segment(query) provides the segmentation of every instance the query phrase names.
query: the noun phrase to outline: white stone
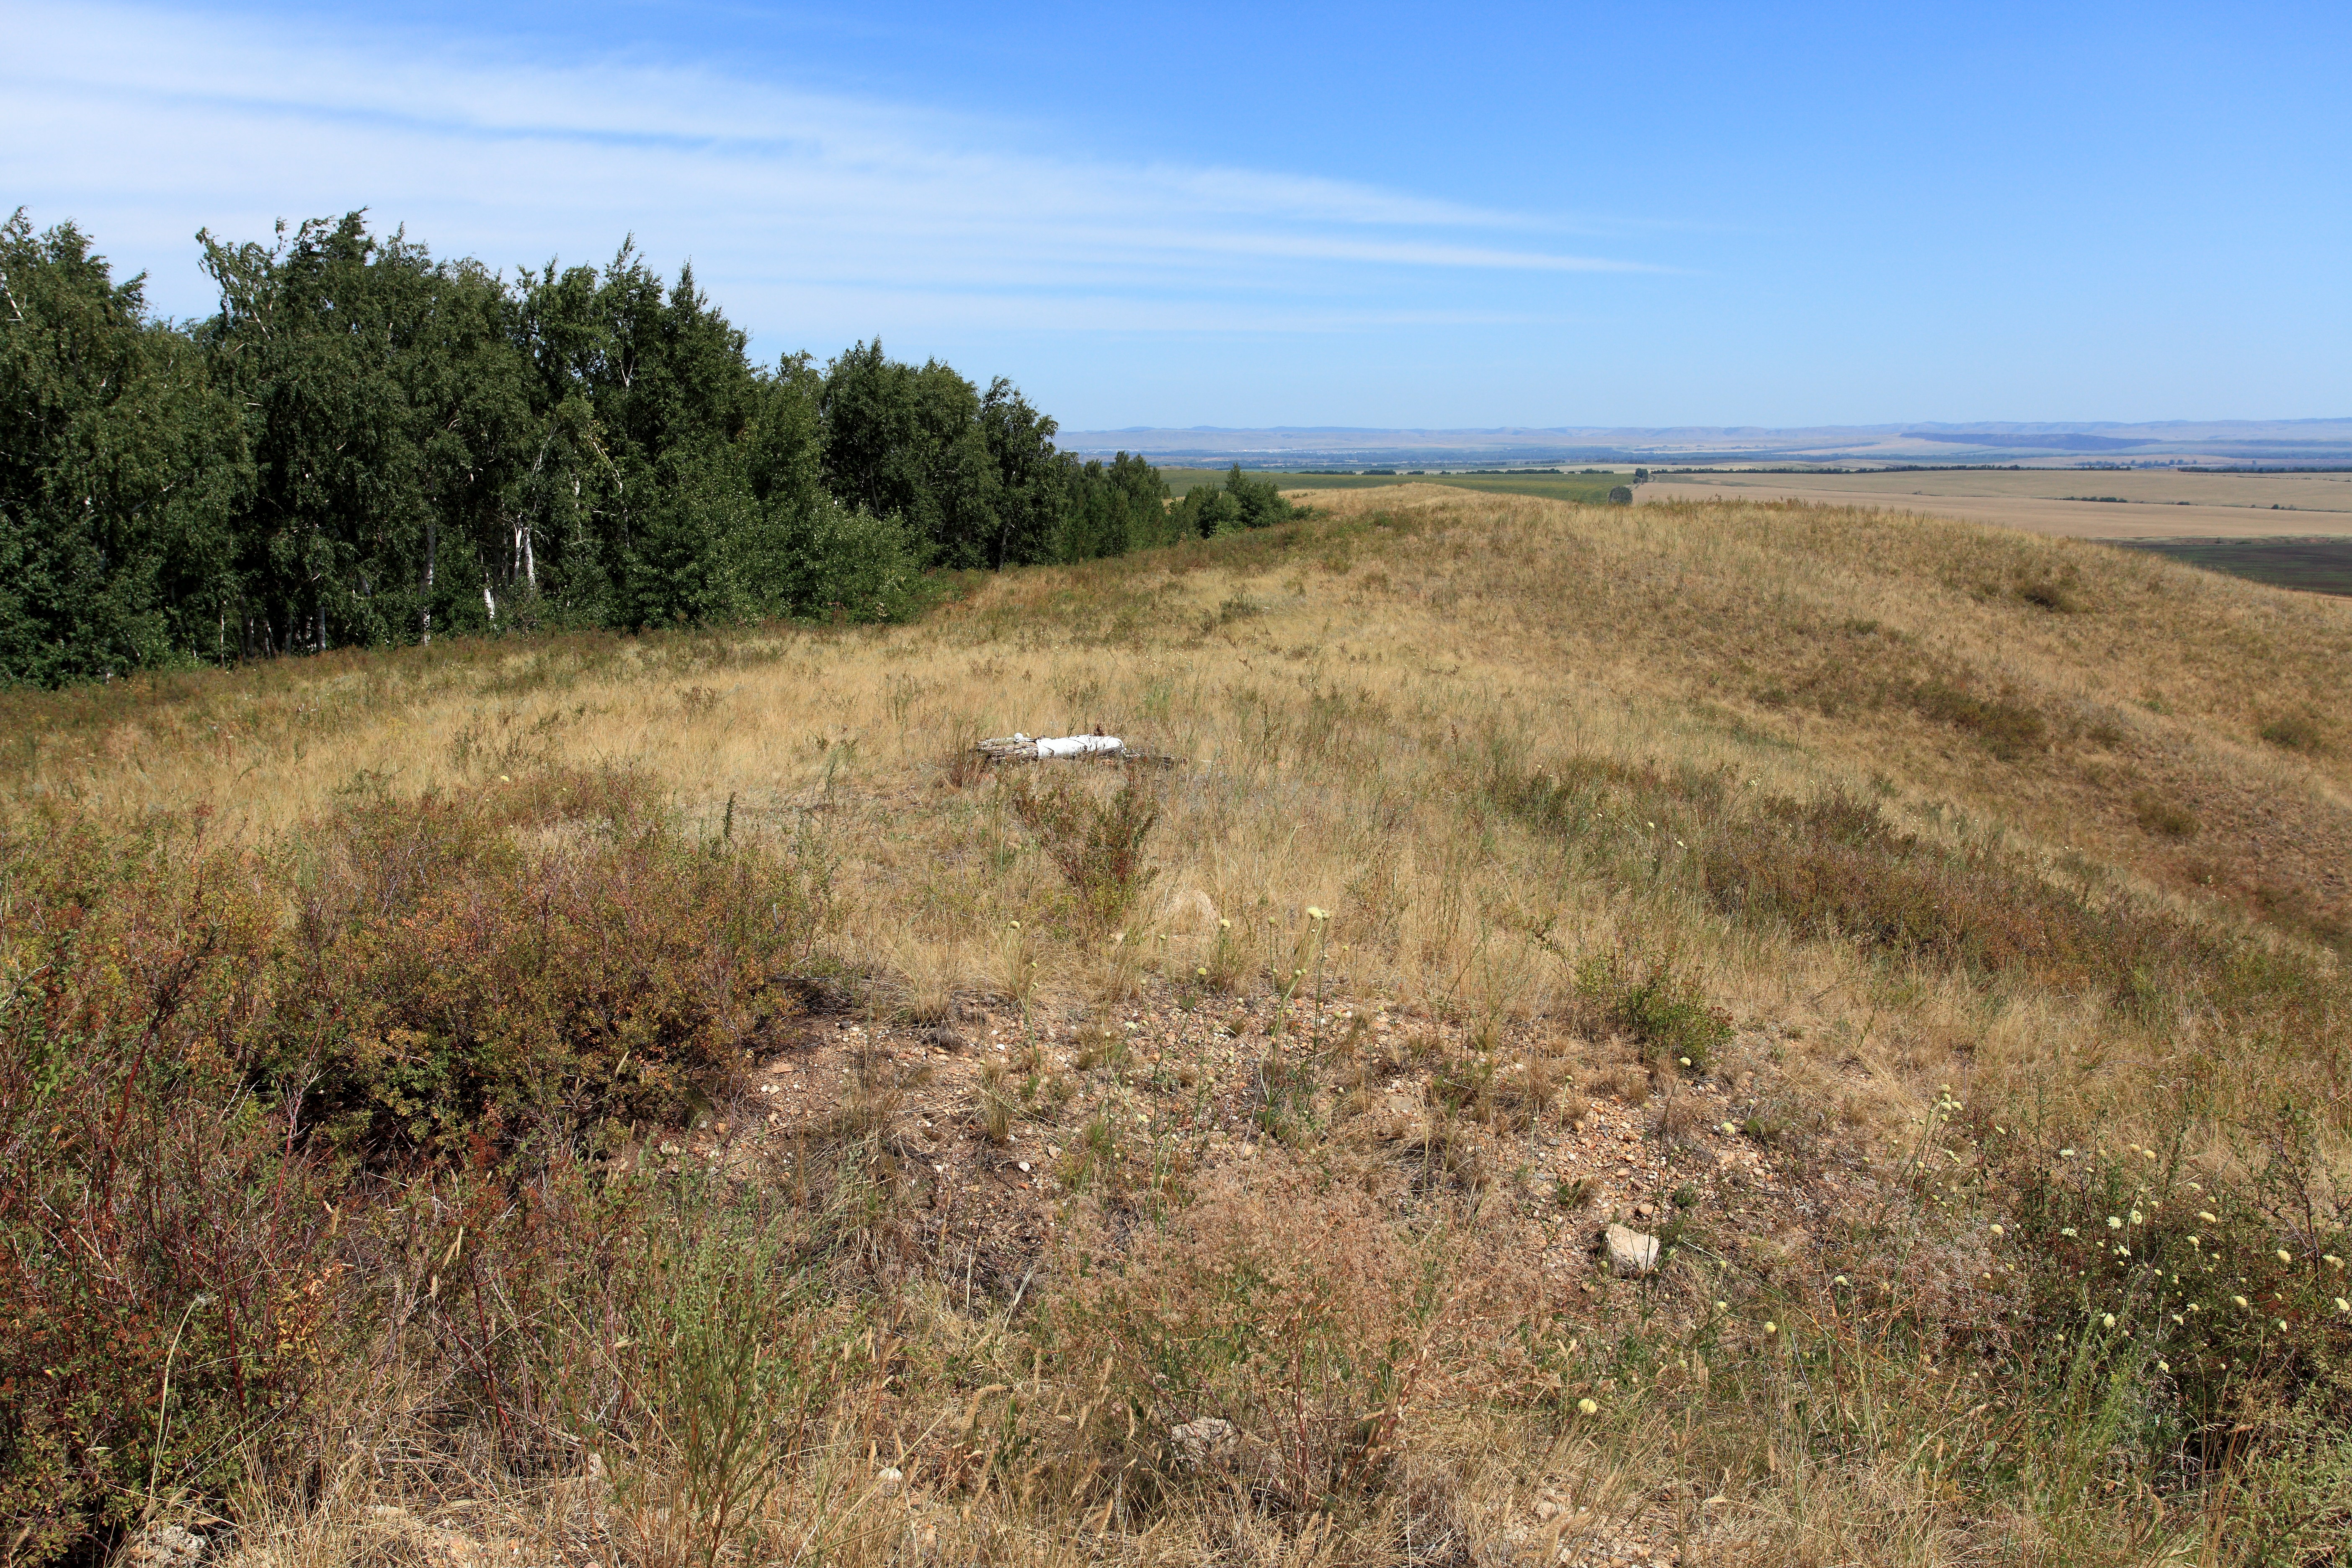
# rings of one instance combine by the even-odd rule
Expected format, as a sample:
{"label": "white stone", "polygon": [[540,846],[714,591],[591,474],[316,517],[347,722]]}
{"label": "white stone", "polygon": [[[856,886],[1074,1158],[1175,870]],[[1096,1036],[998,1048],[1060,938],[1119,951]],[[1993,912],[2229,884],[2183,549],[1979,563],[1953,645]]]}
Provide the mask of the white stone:
{"label": "white stone", "polygon": [[1661,1245],[1657,1237],[1612,1223],[1606,1226],[1601,1239],[1612,1271],[1622,1277],[1638,1277],[1655,1271]]}
{"label": "white stone", "polygon": [[123,1562],[137,1568],[190,1568],[202,1560],[207,1548],[205,1539],[176,1524],[162,1523],[149,1526],[124,1553]]}
{"label": "white stone", "polygon": [[1239,1434],[1231,1422],[1216,1417],[1202,1417],[1170,1428],[1169,1438],[1181,1464],[1193,1468],[1209,1461],[1234,1448]]}
{"label": "white stone", "polygon": [[1219,917],[1215,905],[1204,891],[1194,888],[1181,893],[1171,901],[1170,923],[1176,930],[1187,931],[1210,931],[1214,930]]}

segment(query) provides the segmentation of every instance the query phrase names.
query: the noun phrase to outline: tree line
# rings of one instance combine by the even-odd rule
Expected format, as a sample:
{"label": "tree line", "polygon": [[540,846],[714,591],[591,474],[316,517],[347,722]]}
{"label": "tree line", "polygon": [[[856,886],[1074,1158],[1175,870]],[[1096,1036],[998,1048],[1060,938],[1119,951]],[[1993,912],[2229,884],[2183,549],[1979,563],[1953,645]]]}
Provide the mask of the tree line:
{"label": "tree line", "polygon": [[905,618],[925,600],[925,572],[1091,558],[1275,520],[1287,510],[1270,484],[1240,474],[1171,505],[1162,476],[1140,456],[1085,462],[1055,447],[1055,425],[1001,376],[982,388],[938,360],[909,365],[863,341],[821,367],[805,353],[755,366],[744,335],[696,288],[690,266],[667,283],[625,244],[611,263],[500,275],[470,259],[437,260],[402,233],[373,237],[362,214],[281,227],[269,246],[197,236],[220,308],[200,322],[160,321],[146,310],[142,275],[121,282],[70,222],[37,234],[21,208],[0,230],[0,682],[50,685],[161,668],[545,626],[633,627],[791,617]]}

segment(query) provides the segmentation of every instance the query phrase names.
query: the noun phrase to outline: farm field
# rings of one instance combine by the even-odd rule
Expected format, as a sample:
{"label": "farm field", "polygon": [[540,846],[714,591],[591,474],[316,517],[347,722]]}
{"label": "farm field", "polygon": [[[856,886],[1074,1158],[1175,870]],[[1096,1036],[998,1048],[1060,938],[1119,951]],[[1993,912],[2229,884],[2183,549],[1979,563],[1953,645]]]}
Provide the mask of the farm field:
{"label": "farm field", "polygon": [[1745,497],[1894,507],[2074,538],[2248,538],[2287,535],[2352,534],[2352,471],[2290,474],[2198,474],[2162,470],[1965,469],[1818,474],[1717,473],[1680,474],[1653,479],[1636,493],[1643,500]]}
{"label": "farm field", "polygon": [[[977,575],[919,623],[444,642],[0,698],[0,946],[11,966],[0,1109],[0,1241],[10,1273],[0,1512],[22,1555],[97,1551],[149,1517],[183,1521],[246,1568],[348,1562],[887,1563],[2272,1564],[2326,1562],[2352,1510],[2352,1315],[2344,1268],[2352,1160],[2352,606],[2084,542],[1857,507],[1756,507],[1720,493],[1614,507],[1426,483],[1320,490],[1303,521],[1079,564]],[[987,765],[975,740],[1101,729],[1149,761]]]}
{"label": "farm field", "polygon": [[[1253,477],[1270,479],[1286,491],[1312,493],[1331,490],[1381,489],[1409,484],[1432,484],[1490,494],[1525,495],[1573,502],[1593,503],[1604,500],[1612,487],[1632,484],[1632,470],[1591,473],[1452,474],[1428,476],[1306,473],[1251,470]],[[1174,494],[1181,496],[1194,485],[1220,480],[1226,470],[1168,468],[1160,469]]]}
{"label": "farm field", "polygon": [[2197,566],[2286,588],[2352,596],[2352,536],[2321,536],[2306,538],[2189,539],[2121,540],[2116,542],[2148,551]]}

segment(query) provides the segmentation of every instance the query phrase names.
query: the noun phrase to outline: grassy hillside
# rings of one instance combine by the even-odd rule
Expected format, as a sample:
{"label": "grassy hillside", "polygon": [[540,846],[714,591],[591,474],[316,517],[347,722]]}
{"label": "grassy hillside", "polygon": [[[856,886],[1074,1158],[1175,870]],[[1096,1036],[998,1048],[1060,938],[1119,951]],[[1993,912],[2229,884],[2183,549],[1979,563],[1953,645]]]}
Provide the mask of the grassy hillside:
{"label": "grassy hillside", "polygon": [[[33,1556],[150,1516],[224,1517],[257,1563],[509,1542],[534,1561],[1152,1561],[2319,1563],[2352,1518],[2352,1320],[2343,1303],[2352,837],[2352,608],[2102,547],[1857,510],[1717,503],[1615,508],[1404,484],[1318,496],[1318,516],[1260,533],[984,581],[919,626],[457,645],[5,700],[0,914],[13,974],[0,1131],[5,1509]],[[1099,727],[1168,765],[979,767],[971,740]],[[1664,1239],[1655,1276],[1618,1279],[1591,1245],[1612,1219]]]}

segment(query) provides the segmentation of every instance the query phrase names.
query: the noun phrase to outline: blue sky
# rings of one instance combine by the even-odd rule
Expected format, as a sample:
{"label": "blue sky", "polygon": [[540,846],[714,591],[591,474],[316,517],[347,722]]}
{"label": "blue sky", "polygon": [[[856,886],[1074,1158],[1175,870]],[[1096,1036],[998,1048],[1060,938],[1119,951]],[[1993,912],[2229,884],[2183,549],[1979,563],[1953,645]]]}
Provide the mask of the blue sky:
{"label": "blue sky", "polygon": [[691,258],[701,283],[768,354],[880,335],[893,353],[1012,376],[1066,425],[1646,426],[2352,416],[2352,5],[1508,5],[521,4],[189,7],[0,2],[0,204],[79,222],[173,314],[209,310],[192,234],[266,238],[273,221],[363,206],[435,248],[504,266],[608,258],[625,233],[666,268]]}

